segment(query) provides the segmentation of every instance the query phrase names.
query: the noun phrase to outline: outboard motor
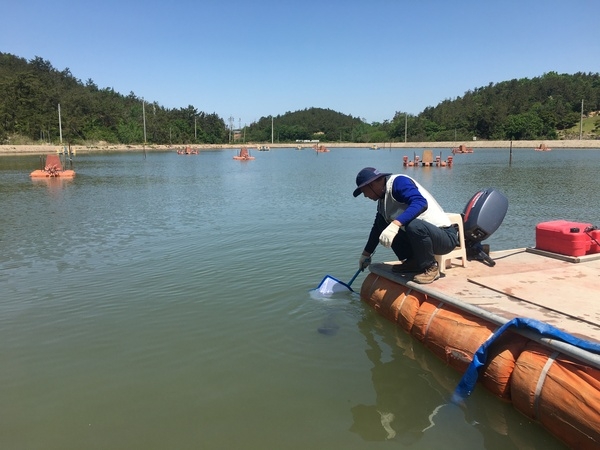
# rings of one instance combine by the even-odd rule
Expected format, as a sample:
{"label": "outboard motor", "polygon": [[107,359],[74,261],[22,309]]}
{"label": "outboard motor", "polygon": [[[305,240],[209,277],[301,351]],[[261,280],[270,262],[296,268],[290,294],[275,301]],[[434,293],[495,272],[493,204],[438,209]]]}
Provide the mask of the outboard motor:
{"label": "outboard motor", "polygon": [[508,209],[508,199],[498,190],[491,188],[487,188],[476,193],[467,204],[463,213],[464,230],[467,258],[469,260],[476,260],[483,261],[493,267],[495,263],[484,250],[481,242],[490,237],[500,226],[505,216]]}

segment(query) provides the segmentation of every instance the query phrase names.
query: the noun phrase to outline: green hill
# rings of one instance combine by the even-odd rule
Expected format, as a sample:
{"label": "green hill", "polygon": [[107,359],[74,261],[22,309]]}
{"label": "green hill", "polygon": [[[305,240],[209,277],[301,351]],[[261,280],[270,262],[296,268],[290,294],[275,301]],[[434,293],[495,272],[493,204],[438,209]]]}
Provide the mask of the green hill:
{"label": "green hill", "polygon": [[[448,99],[415,115],[399,111],[388,121],[369,124],[358,118],[328,109],[310,108],[258,120],[236,135],[253,142],[294,142],[298,140],[310,140],[351,142],[436,141],[469,141],[475,137],[480,140],[516,140],[578,138],[582,103],[584,116],[583,133],[587,139],[600,137],[596,112],[600,111],[600,74],[594,73],[559,74],[551,72],[532,79],[516,79],[477,88],[453,99]],[[29,61],[7,53],[0,53],[0,143],[59,142],[58,109],[60,103],[62,110],[62,133],[65,141],[76,145],[101,141],[117,144],[189,144],[198,143],[227,144],[236,134],[217,114],[200,111],[191,105],[170,110],[154,102],[145,102],[132,92],[127,95],[115,92],[112,88],[100,88],[89,78],[85,83],[74,77],[68,69],[58,71],[47,61],[37,57]]]}

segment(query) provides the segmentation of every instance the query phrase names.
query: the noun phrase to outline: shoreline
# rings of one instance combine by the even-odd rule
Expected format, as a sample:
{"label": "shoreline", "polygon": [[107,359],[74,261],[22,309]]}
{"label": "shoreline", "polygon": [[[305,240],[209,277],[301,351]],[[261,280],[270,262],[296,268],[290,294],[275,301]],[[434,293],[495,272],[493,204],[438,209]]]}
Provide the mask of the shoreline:
{"label": "shoreline", "polygon": [[[462,144],[475,149],[498,148],[511,148],[511,141],[454,141],[450,142],[405,142],[367,143],[332,142],[320,144],[330,148],[359,148],[372,149],[374,145],[379,149],[406,148],[440,149],[457,147]],[[534,149],[544,142],[550,149],[600,149],[600,140],[529,140],[525,141],[512,141],[512,149]],[[35,144],[27,145],[0,145],[0,155],[46,154],[57,153],[60,149],[61,145]],[[144,146],[100,144],[94,145],[72,145],[71,149],[77,153],[85,153],[119,151],[144,151]],[[231,144],[208,144],[188,145],[193,148],[200,150],[227,150],[236,149],[245,146],[252,150],[261,145],[266,145],[259,143],[235,143]],[[187,146],[185,145],[146,145],[145,150],[149,152],[156,151],[173,151]],[[272,148],[296,148],[299,144],[304,149],[310,149],[313,144],[283,143],[268,144]]]}

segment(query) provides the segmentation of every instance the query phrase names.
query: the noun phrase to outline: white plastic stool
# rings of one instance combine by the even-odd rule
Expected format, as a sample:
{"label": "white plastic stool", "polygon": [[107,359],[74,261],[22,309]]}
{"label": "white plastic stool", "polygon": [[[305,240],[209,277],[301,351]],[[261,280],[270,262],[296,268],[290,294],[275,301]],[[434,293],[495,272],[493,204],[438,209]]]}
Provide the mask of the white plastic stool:
{"label": "white plastic stool", "polygon": [[460,258],[460,262],[456,262],[466,268],[467,262],[466,248],[464,234],[463,219],[461,214],[453,213],[447,213],[447,216],[450,220],[452,225],[457,225],[458,227],[459,244],[455,249],[448,253],[443,255],[435,255],[435,260],[437,261],[440,273],[444,273],[447,268],[452,265],[452,259],[456,258]]}

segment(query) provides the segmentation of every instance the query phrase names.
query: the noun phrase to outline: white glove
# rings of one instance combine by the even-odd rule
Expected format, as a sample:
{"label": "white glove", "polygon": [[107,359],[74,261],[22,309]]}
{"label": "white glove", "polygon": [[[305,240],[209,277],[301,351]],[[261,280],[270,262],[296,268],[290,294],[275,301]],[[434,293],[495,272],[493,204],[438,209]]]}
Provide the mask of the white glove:
{"label": "white glove", "polygon": [[361,254],[359,261],[359,268],[361,271],[365,269],[370,265],[371,261],[371,256],[366,256]]}
{"label": "white glove", "polygon": [[391,222],[380,235],[379,240],[380,244],[389,249],[393,240],[397,234],[400,227],[393,222]]}

